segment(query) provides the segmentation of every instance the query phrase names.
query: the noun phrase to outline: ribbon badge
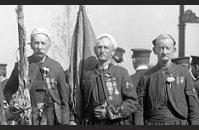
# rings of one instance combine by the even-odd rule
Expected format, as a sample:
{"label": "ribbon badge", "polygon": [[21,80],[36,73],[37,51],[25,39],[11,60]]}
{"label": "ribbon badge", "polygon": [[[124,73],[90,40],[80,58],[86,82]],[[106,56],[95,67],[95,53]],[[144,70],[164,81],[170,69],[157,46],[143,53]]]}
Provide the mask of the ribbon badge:
{"label": "ribbon badge", "polygon": [[169,74],[169,75],[166,80],[169,85],[170,89],[172,87],[171,83],[175,81],[175,79],[172,74]]}
{"label": "ribbon badge", "polygon": [[180,83],[183,84],[185,81],[185,77],[181,76],[178,78],[180,79]]}
{"label": "ribbon badge", "polygon": [[106,84],[109,97],[109,100],[113,100],[113,96],[112,98],[113,92],[113,86],[111,82],[109,80]]}

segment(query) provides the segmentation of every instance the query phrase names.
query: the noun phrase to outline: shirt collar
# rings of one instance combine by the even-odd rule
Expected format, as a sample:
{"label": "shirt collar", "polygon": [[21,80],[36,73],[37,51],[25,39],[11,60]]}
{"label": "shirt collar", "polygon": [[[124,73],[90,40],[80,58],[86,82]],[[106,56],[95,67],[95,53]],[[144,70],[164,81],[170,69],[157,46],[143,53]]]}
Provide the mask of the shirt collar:
{"label": "shirt collar", "polygon": [[158,69],[163,69],[164,70],[165,69],[169,71],[170,72],[176,71],[175,70],[177,65],[171,62],[166,66],[161,66],[158,62],[156,66]]}
{"label": "shirt collar", "polygon": [[136,69],[136,71],[146,69],[148,69],[148,66],[146,65],[140,65],[142,66],[138,66]]}
{"label": "shirt collar", "polygon": [[99,69],[108,69],[109,68],[109,64],[108,64],[104,66],[99,66]]}

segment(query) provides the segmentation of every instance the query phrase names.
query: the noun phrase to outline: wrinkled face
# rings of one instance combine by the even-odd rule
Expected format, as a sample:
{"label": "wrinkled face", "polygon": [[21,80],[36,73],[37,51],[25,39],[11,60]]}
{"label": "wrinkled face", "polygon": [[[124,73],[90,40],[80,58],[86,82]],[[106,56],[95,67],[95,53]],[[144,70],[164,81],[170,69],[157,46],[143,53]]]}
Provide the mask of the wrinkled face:
{"label": "wrinkled face", "polygon": [[48,37],[46,35],[42,34],[40,34],[36,35],[32,40],[31,43],[31,47],[33,51],[35,56],[38,57],[43,58],[46,54],[50,46],[50,41]]}
{"label": "wrinkled face", "polygon": [[105,62],[111,59],[113,54],[114,54],[114,50],[115,51],[112,44],[111,43],[112,41],[108,38],[105,37],[100,39],[97,41],[97,44],[95,48],[95,53],[99,61],[104,62]]}
{"label": "wrinkled face", "polygon": [[163,61],[163,62],[171,60],[171,57],[172,59],[174,52],[175,54],[176,49],[175,47],[172,39],[166,38],[167,39],[162,39],[158,40],[158,44],[157,42],[155,46],[153,49],[154,53],[157,55],[158,59],[158,61]]}

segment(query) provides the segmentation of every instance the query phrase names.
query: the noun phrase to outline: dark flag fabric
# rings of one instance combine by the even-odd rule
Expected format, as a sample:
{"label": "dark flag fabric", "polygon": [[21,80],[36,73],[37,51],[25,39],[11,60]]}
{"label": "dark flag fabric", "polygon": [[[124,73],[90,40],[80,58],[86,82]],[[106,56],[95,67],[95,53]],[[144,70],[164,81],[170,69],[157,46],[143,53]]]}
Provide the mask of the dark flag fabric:
{"label": "dark flag fabric", "polygon": [[[96,41],[96,39],[95,35],[88,18],[86,14],[85,7],[82,5],[80,5],[77,17],[77,19],[75,27],[73,34],[71,48],[70,66],[69,69],[69,83],[71,90],[70,98],[71,98],[73,112],[76,118],[81,118],[82,102],[80,102],[81,96],[80,87],[82,76],[82,72],[93,67],[90,66],[93,66],[94,62],[92,61],[96,61],[94,55],[94,45]],[[91,57],[91,60],[87,60],[90,59]]]}

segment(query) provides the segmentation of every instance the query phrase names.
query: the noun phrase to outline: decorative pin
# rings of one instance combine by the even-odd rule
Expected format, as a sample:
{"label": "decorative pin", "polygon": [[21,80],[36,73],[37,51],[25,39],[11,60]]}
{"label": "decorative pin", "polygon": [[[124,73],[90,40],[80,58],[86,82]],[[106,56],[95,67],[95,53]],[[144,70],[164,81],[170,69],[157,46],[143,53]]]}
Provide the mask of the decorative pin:
{"label": "decorative pin", "polygon": [[105,74],[105,77],[110,77],[110,74]]}
{"label": "decorative pin", "polygon": [[126,85],[127,90],[129,87],[134,87],[132,83],[128,82],[127,81]]}
{"label": "decorative pin", "polygon": [[112,83],[111,82],[107,82],[106,85],[108,88],[111,87],[112,87]]}
{"label": "decorative pin", "polygon": [[183,84],[185,79],[185,78],[181,76],[182,77],[178,77],[180,78],[180,83]]}
{"label": "decorative pin", "polygon": [[118,84],[114,81],[112,84],[115,88],[117,85]]}
{"label": "decorative pin", "polygon": [[193,87],[193,92],[196,93],[195,89]]}
{"label": "decorative pin", "polygon": [[56,79],[52,78],[50,80],[52,85],[53,83],[54,85],[55,80]]}
{"label": "decorative pin", "polygon": [[119,91],[117,90],[115,90],[115,94],[118,95],[119,95]]}
{"label": "decorative pin", "polygon": [[50,78],[46,77],[47,88],[50,89],[51,89],[50,80]]}
{"label": "decorative pin", "polygon": [[176,82],[179,86],[180,83],[180,80],[178,75],[176,78]]}

